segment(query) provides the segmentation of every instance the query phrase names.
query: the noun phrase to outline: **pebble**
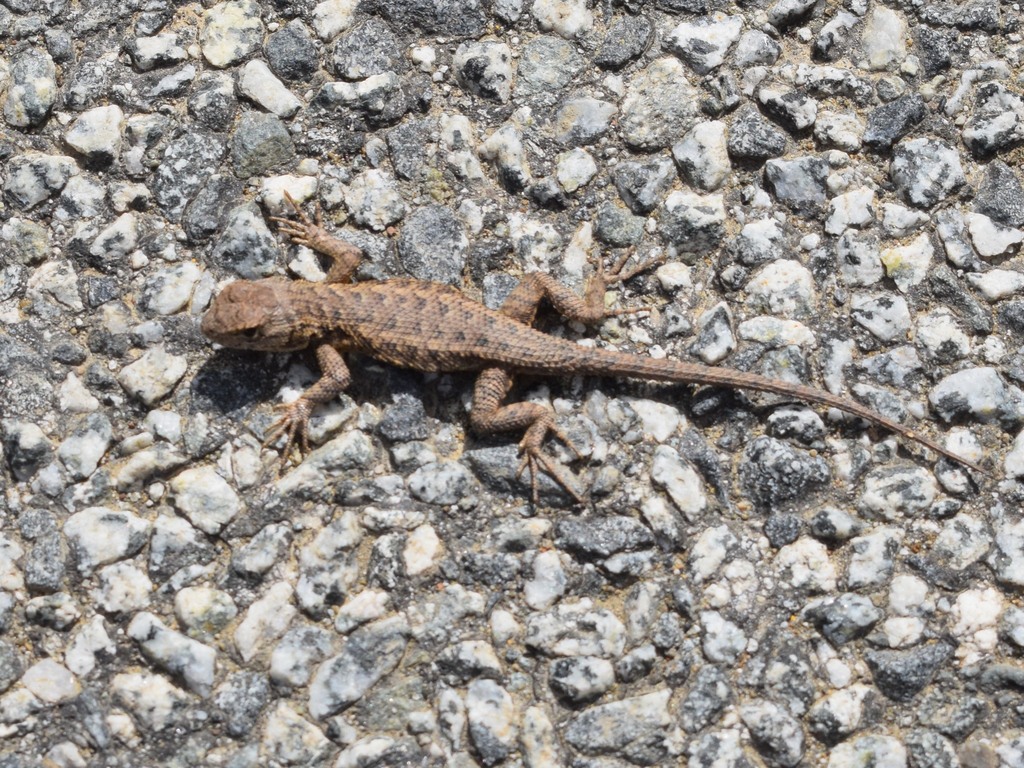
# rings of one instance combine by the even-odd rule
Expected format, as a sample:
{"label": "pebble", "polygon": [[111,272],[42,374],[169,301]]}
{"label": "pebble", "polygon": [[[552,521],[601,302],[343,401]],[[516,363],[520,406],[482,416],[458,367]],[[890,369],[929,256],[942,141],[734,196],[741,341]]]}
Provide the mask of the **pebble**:
{"label": "pebble", "polygon": [[687,132],[683,139],[672,146],[672,155],[677,165],[690,183],[705,191],[714,191],[721,187],[728,179],[732,169],[729,157],[726,126],[722,121],[706,121],[697,124]]}
{"label": "pebble", "polygon": [[618,108],[612,103],[592,98],[569,99],[561,105],[552,125],[552,132],[559,143],[570,146],[581,146],[593,144],[603,137],[609,130]]}
{"label": "pebble", "polygon": [[550,611],[534,613],[527,623],[526,644],[546,654],[554,656],[573,656],[588,655],[606,658],[621,655],[625,644],[625,627],[615,615],[604,609],[595,609],[589,599],[585,598],[575,603],[562,603]]}
{"label": "pebble", "polygon": [[710,20],[694,23],[684,22],[673,29],[664,39],[664,47],[676,55],[699,75],[706,75],[723,64],[727,54],[738,39],[743,25],[742,17],[735,16],[723,16],[719,15]]}
{"label": "pebble", "polygon": [[589,31],[594,22],[593,15],[587,6],[586,0],[535,0],[532,7],[532,13],[542,31],[553,31],[557,34],[567,39],[572,39],[580,36]]}
{"label": "pebble", "polygon": [[135,615],[127,627],[128,636],[137,642],[144,656],[165,671],[180,678],[190,690],[200,696],[208,696],[214,682],[216,650],[167,627],[151,612],[140,612]]}
{"label": "pebble", "polygon": [[695,106],[700,101],[697,94],[686,75],[682,64],[676,58],[660,58],[635,74],[628,85],[621,109],[619,123],[622,138],[630,148],[644,152],[650,152],[670,146],[675,137],[685,133],[697,120],[698,115]]}
{"label": "pebble", "polygon": [[149,731],[158,732],[183,723],[186,710],[191,703],[188,695],[161,676],[135,672],[118,674],[112,679],[111,688],[115,700],[132,714],[141,727]]}
{"label": "pebble", "polygon": [[139,551],[147,542],[151,526],[149,522],[127,511],[121,511],[104,507],[89,507],[68,517],[63,527],[63,534],[67,539],[79,571],[84,575],[92,573],[97,567],[129,557]]}
{"label": "pebble", "polygon": [[82,154],[91,163],[101,166],[109,165],[119,159],[121,147],[121,137],[124,124],[124,114],[119,107],[112,105],[104,107],[96,107],[81,114],[69,128],[64,136],[65,141],[74,149]]}
{"label": "pebble", "polygon": [[206,533],[215,535],[240,512],[240,500],[230,485],[211,467],[197,467],[183,471],[173,478],[169,484],[175,508],[189,519],[194,526]]}
{"label": "pebble", "polygon": [[134,362],[124,367],[117,376],[118,381],[128,394],[140,400],[147,406],[153,406],[168,395],[185,375],[188,367],[187,359],[183,356],[168,353],[165,344],[158,344],[145,352]]}
{"label": "pebble", "polygon": [[8,92],[3,108],[3,115],[7,124],[15,128],[31,128],[42,124],[48,116],[57,99],[58,89],[55,64],[48,52],[32,48],[24,48],[10,58],[9,67],[5,67],[5,80],[9,78]]}
{"label": "pebble", "polygon": [[890,166],[890,176],[898,192],[910,203],[921,208],[931,208],[945,200],[966,181],[957,151],[946,143],[932,139],[922,138],[903,142],[893,148],[893,159]]}
{"label": "pebble", "polygon": [[564,732],[566,740],[572,747],[588,755],[596,755],[613,751],[638,757],[651,749],[655,757],[666,757],[663,741],[657,738],[665,733],[672,719],[667,706],[672,691],[666,689],[601,705],[590,707],[574,717]]}
{"label": "pebble", "polygon": [[260,16],[260,8],[254,0],[231,0],[218,3],[203,13],[203,26],[199,36],[203,56],[213,67],[226,68],[241,61],[254,51],[262,41],[264,29]]}
{"label": "pebble", "polygon": [[252,60],[243,67],[239,78],[238,85],[241,92],[264,108],[281,118],[292,117],[302,105],[301,101],[288,90],[274,75],[266,64],[258,60]]}
{"label": "pebble", "polygon": [[508,101],[511,95],[513,74],[511,50],[506,44],[495,42],[463,43],[456,51],[452,66],[458,74],[460,83],[468,92],[485,99],[503,103]]}
{"label": "pebble", "polygon": [[1017,250],[1017,246],[1024,240],[1024,232],[1016,228],[1003,227],[984,214],[976,213],[967,213],[965,218],[972,245],[977,253],[984,258],[998,257]]}
{"label": "pebble", "polygon": [[409,627],[406,621],[400,617],[390,617],[375,622],[355,630],[347,639],[341,653],[324,661],[319,667],[310,685],[308,708],[311,716],[316,719],[322,719],[351,705],[398,664],[408,643]]}

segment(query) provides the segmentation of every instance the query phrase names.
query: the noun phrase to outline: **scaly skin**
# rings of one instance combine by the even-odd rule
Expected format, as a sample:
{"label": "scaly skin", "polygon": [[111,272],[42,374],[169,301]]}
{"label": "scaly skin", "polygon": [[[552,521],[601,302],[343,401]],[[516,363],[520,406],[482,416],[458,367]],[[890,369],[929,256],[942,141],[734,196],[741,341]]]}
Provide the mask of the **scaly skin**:
{"label": "scaly skin", "polygon": [[735,370],[588,348],[541,333],[530,326],[541,299],[548,299],[563,316],[593,323],[608,315],[602,304],[607,284],[627,279],[651,264],[642,264],[626,273],[621,262],[609,275],[599,268],[582,298],[543,273],[528,274],[498,310],[490,309],[446,285],[409,278],[360,283],[350,283],[361,253],[305,216],[288,196],[300,219],[275,219],[294,241],[311,247],[333,260],[326,283],[271,278],[230,283],[216,298],[202,321],[202,331],[212,340],[228,347],[269,351],[289,351],[314,346],[324,376],[285,410],[268,436],[268,442],[286,433],[285,458],[296,440],[306,449],[306,427],[313,406],[334,399],[352,380],[341,353],[353,350],[401,367],[434,372],[479,371],[470,419],[477,432],[525,431],[520,446],[523,458],[519,472],[529,468],[535,500],[537,471],[544,469],[578,501],[583,500],[564,470],[540,449],[549,431],[573,447],[555,425],[551,410],[535,403],[502,404],[515,374],[586,375],[633,377],[672,382],[723,386],[773,393],[840,410],[867,420],[986,475],[985,470],[916,432],[852,400],[818,389]]}

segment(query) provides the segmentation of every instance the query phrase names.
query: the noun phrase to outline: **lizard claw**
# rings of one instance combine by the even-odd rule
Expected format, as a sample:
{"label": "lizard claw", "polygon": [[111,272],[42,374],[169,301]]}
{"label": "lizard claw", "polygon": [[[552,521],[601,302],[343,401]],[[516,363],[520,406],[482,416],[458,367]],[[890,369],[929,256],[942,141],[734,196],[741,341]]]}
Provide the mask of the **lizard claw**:
{"label": "lizard claw", "polygon": [[578,460],[584,457],[565,432],[554,423],[552,417],[540,419],[528,428],[519,444],[521,459],[516,472],[517,480],[528,469],[530,473],[532,500],[535,505],[538,500],[537,475],[542,469],[579,504],[585,504],[586,500],[578,491],[562,466],[550,458],[543,452],[541,445],[546,433],[550,432],[567,446],[575,455]]}
{"label": "lizard claw", "polygon": [[282,464],[286,464],[297,441],[302,456],[309,452],[308,423],[313,406],[306,398],[301,397],[291,403],[278,405],[274,409],[281,412],[281,416],[275,421],[266,434],[262,446],[267,447],[282,435],[286,435],[286,443],[280,458]]}
{"label": "lizard claw", "polygon": [[633,250],[627,250],[615,263],[610,273],[600,272],[606,284],[611,284],[624,282],[639,274],[665,263],[667,256],[663,253],[659,253],[639,262],[628,270],[624,267],[633,254]]}

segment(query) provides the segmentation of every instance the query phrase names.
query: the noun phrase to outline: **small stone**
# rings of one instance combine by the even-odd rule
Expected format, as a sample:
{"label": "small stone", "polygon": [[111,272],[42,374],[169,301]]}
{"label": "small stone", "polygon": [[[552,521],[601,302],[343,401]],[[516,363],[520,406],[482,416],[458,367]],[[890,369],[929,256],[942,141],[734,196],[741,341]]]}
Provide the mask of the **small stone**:
{"label": "small stone", "polygon": [[506,690],[492,680],[475,680],[469,684],[466,699],[466,705],[470,738],[481,758],[482,763],[487,766],[494,765],[506,759],[515,748],[518,737],[518,730],[515,725],[515,710],[512,698]]}
{"label": "small stone", "polygon": [[849,228],[862,228],[872,223],[874,219],[875,194],[873,190],[867,187],[861,187],[837,196],[830,201],[828,218],[825,223],[825,231],[830,234],[841,235]]}
{"label": "small stone", "polygon": [[458,282],[465,266],[469,243],[461,222],[446,206],[435,205],[419,207],[407,219],[398,240],[398,257],[405,272],[421,279],[454,284]]}
{"label": "small stone", "polygon": [[881,341],[888,342],[904,337],[911,327],[911,319],[907,302],[902,296],[856,294],[851,298],[852,316],[855,322],[865,328]]}
{"label": "small stone", "polygon": [[[866,129],[863,134],[863,140],[866,145],[877,150],[887,150],[912,130],[914,126],[921,122],[927,113],[927,108],[923,99],[920,95],[913,93],[898,98],[871,111],[868,115]],[[928,141],[922,138],[918,141]]]}
{"label": "small stone", "polygon": [[295,148],[291,137],[286,127],[276,115],[253,112],[244,112],[232,136],[231,147],[231,161],[236,176],[243,179],[264,174],[273,168],[291,161],[295,155]]}
{"label": "small stone", "polygon": [[929,684],[937,671],[952,656],[953,648],[944,642],[935,642],[908,650],[884,650],[867,652],[865,659],[872,673],[875,684],[883,694],[894,701],[905,702],[914,698],[923,688]]}
{"label": "small stone", "polygon": [[399,221],[405,214],[406,208],[393,179],[382,171],[375,169],[370,169],[359,174],[351,183],[345,191],[345,203],[356,222],[375,231],[383,231],[386,227]]}
{"label": "small stone", "polygon": [[180,625],[187,630],[190,636],[203,639],[213,638],[236,618],[238,610],[231,596],[224,591],[208,587],[189,586],[179,590],[174,597],[174,613]]}
{"label": "small stone", "polygon": [[715,248],[724,239],[726,216],[724,202],[722,195],[699,195],[677,191],[671,193],[665,200],[663,213],[659,222],[659,234],[677,253],[702,253]]}
{"label": "small stone", "polygon": [[910,203],[922,208],[931,208],[946,199],[966,182],[957,151],[952,147],[935,139],[921,138],[900,143],[894,149],[892,162],[890,166],[890,176],[899,193]]}
{"label": "small stone", "polygon": [[885,268],[887,276],[892,279],[901,291],[907,292],[913,287],[920,284],[929,274],[934,253],[929,234],[922,233],[905,246],[898,246],[881,250],[880,259]]}
{"label": "small stone", "polygon": [[610,26],[601,45],[594,58],[594,63],[603,69],[618,70],[639,57],[648,47],[653,36],[654,26],[649,20],[642,16],[625,15],[619,18]]}
{"label": "small stone", "polygon": [[166,627],[153,613],[142,612],[135,615],[127,628],[128,635],[138,643],[143,654],[153,662],[168,672],[181,677],[189,689],[201,696],[208,695],[214,681],[216,650]]}
{"label": "small stone", "polygon": [[726,135],[726,125],[719,121],[707,121],[695,125],[682,140],[672,147],[673,158],[689,182],[705,191],[715,191],[727,181],[731,171]]}
{"label": "small stone", "polygon": [[535,0],[532,7],[532,12],[541,31],[552,31],[564,38],[571,40],[586,33],[592,26],[594,21],[592,12],[588,9],[588,5],[585,0]]}
{"label": "small stone", "polygon": [[980,256],[987,259],[1006,255],[1016,250],[1020,243],[1024,241],[1024,232],[1020,229],[1003,227],[984,214],[976,213],[969,213],[964,216],[966,221],[972,244]]}
{"label": "small stone", "polygon": [[21,682],[28,691],[43,701],[52,704],[64,702],[74,698],[81,692],[81,687],[77,679],[66,667],[51,659],[43,659],[27,669],[21,678]]}
{"label": "small stone", "polygon": [[403,55],[403,48],[395,34],[383,20],[372,17],[363,23],[339,36],[333,47],[333,71],[344,80],[357,81],[389,72],[402,74],[408,66]]}
{"label": "small stone", "polygon": [[240,671],[229,675],[214,693],[213,704],[222,710],[225,716],[224,724],[226,733],[235,738],[243,737],[251,732],[271,696],[271,688],[264,675],[256,672]]}
{"label": "small stone", "polygon": [[171,480],[170,485],[175,507],[191,521],[193,525],[208,534],[215,535],[237,515],[240,510],[240,500],[229,484],[211,467],[198,467],[186,470]]}
{"label": "small stone", "polygon": [[1009,90],[1000,82],[982,83],[977,89],[974,107],[962,133],[964,144],[976,155],[985,156],[997,152],[1010,149],[1024,141],[1024,100],[1020,95]]}
{"label": "small stone", "polygon": [[682,64],[676,58],[660,58],[636,73],[628,86],[622,105],[619,126],[623,139],[630,148],[645,152],[655,151],[671,145],[672,141],[691,127],[698,117],[699,96],[689,81]]}
{"label": "small stone", "polygon": [[777,122],[792,131],[802,131],[814,125],[817,117],[818,106],[816,101],[801,91],[773,85],[766,85],[759,88],[757,92],[757,99],[768,115]]}
{"label": "small stone", "polygon": [[116,702],[130,712],[144,729],[154,732],[159,732],[184,722],[185,712],[191,702],[188,695],[161,676],[142,673],[126,673],[116,675],[111,682],[111,692]]}
{"label": "small stone", "polygon": [[945,421],[961,418],[976,419],[985,422],[1015,423],[1024,417],[1024,394],[1018,388],[1004,384],[996,369],[989,367],[974,367],[957,372],[943,378],[929,393],[929,403]]}
{"label": "small stone", "polygon": [[577,98],[568,100],[562,104],[552,124],[552,132],[559,143],[569,146],[579,146],[593,144],[606,134],[616,113],[617,109],[613,103],[590,98]]}
{"label": "small stone", "polygon": [[[270,35],[264,45],[264,51],[267,56],[269,67],[277,76],[290,81],[308,80],[318,69],[318,54],[313,40],[307,28],[300,19],[294,19]],[[351,0],[342,0],[342,4],[351,4]]]}
{"label": "small stone", "polygon": [[252,603],[234,631],[233,638],[236,649],[244,661],[248,662],[262,649],[284,634],[298,610],[292,605],[294,591],[290,583],[278,582],[269,588],[265,595]]}
{"label": "small stone", "polygon": [[886,7],[876,6],[866,18],[861,38],[862,51],[867,60],[868,68],[875,71],[889,69],[900,63],[906,56],[906,23],[900,14]]}
{"label": "small stone", "polygon": [[565,192],[572,194],[590,182],[597,172],[597,165],[592,155],[582,148],[577,148],[559,154],[556,160],[556,180]]}
{"label": "small stone", "polygon": [[25,48],[12,55],[5,81],[9,76],[9,85],[5,84],[7,92],[3,110],[4,120],[14,128],[29,128],[41,125],[47,118],[56,100],[58,92],[55,63],[48,52],[31,48]]}
{"label": "small stone", "polygon": [[767,701],[760,701],[744,705],[740,710],[740,717],[749,730],[755,747],[770,763],[791,768],[801,762],[805,750],[803,730],[800,722],[793,717],[777,704]]}
{"label": "small stone", "polygon": [[264,108],[281,118],[288,118],[295,114],[302,105],[301,101],[288,90],[274,75],[266,64],[259,60],[251,60],[242,69],[239,79],[239,90],[245,95]]}
{"label": "small stone", "polygon": [[807,213],[817,209],[826,202],[826,181],[828,173],[827,163],[820,157],[802,157],[791,160],[769,160],[765,165],[765,176],[776,196],[784,203],[801,213]]}
{"label": "small stone", "polygon": [[261,743],[261,752],[266,755],[267,759],[283,765],[318,765],[324,762],[335,748],[320,729],[300,715],[289,701],[280,700],[267,718]]}
{"label": "small stone", "polygon": [[850,541],[851,554],[847,569],[847,588],[853,589],[877,587],[885,583],[890,578],[894,565],[893,557],[898,550],[904,535],[902,530],[891,527],[879,527],[869,533],[855,538]]}
{"label": "small stone", "polygon": [[124,115],[121,109],[115,105],[92,108],[81,114],[64,135],[65,141],[74,149],[84,155],[89,162],[101,166],[106,166],[118,160],[121,147],[121,136],[124,124]]}
{"label": "small stone", "polygon": [[856,152],[860,150],[866,128],[865,123],[854,114],[823,111],[818,114],[814,128],[814,136],[817,142],[824,147],[830,147],[847,152]]}
{"label": "small stone", "polygon": [[199,40],[204,58],[214,67],[223,68],[228,67],[241,61],[254,51],[262,41],[264,30],[258,5],[251,0],[231,0],[214,5],[203,13],[203,27],[200,33]]}
{"label": "small stone", "polygon": [[91,574],[96,567],[129,557],[140,550],[149,537],[150,523],[126,511],[119,511],[103,507],[90,507],[69,517],[62,528],[76,561],[79,572],[84,575]]}
{"label": "small stone", "polygon": [[188,365],[186,357],[167,353],[164,344],[159,344],[144,353],[139,359],[122,369],[118,376],[118,381],[128,394],[139,399],[147,406],[152,406],[168,395],[185,375]]}
{"label": "small stone", "polygon": [[671,184],[675,175],[671,161],[663,157],[645,162],[626,162],[618,164],[612,172],[612,179],[624,203],[637,215],[643,215],[651,212],[657,205]]}
{"label": "small stone", "polygon": [[526,604],[534,610],[544,610],[549,608],[559,599],[563,596],[567,586],[568,578],[561,564],[561,559],[556,551],[539,552],[532,562],[532,577],[523,583],[523,594]]}
{"label": "small stone", "polygon": [[460,84],[468,92],[486,99],[503,103],[508,101],[511,95],[513,73],[511,51],[507,44],[488,41],[486,42],[462,43],[456,51],[452,66],[457,74]]}
{"label": "small stone", "polygon": [[278,685],[297,687],[306,685],[312,676],[313,666],[327,657],[332,648],[332,638],[330,633],[318,627],[311,626],[293,628],[287,632],[274,649],[271,655],[269,672],[271,680]]}
{"label": "small stone", "polygon": [[713,71],[723,63],[729,50],[739,37],[744,22],[740,16],[718,16],[695,23],[683,22],[665,37],[664,47],[677,56],[699,75],[705,75]]}
{"label": "small stone", "polygon": [[125,563],[116,563],[100,569],[98,573],[99,584],[97,589],[92,591],[91,595],[101,610],[107,613],[126,614],[142,610],[148,606],[153,585],[144,572],[132,565]]}
{"label": "small stone", "polygon": [[[668,701],[671,695],[671,690],[660,690],[647,694],[589,708],[574,717],[564,732],[565,739],[571,746],[587,755],[597,755],[617,752],[628,756],[632,751],[663,740],[664,733],[672,721],[668,708]],[[667,757],[667,753],[661,751],[661,758]],[[660,761],[656,759],[646,764],[654,764]]]}
{"label": "small stone", "polygon": [[[21,210],[27,210],[55,195],[65,188],[74,174],[78,173],[77,165],[73,159],[62,155],[49,155],[37,152],[26,152],[10,159],[6,165],[6,178],[4,184],[4,191]],[[6,103],[10,105],[10,97]]]}
{"label": "small stone", "polygon": [[786,135],[764,118],[753,108],[739,113],[729,128],[727,144],[728,153],[733,159],[740,160],[762,161],[782,155],[786,148]]}
{"label": "small stone", "polygon": [[549,683],[557,695],[575,705],[588,703],[598,698],[611,688],[615,680],[614,668],[609,660],[585,656],[556,660],[550,666]]}
{"label": "small stone", "polygon": [[309,711],[315,719],[322,719],[349,706],[361,698],[365,692],[396,667],[404,653],[408,641],[409,626],[400,616],[378,621],[355,630],[349,637],[340,654],[329,659],[321,664],[310,686]]}
{"label": "small stone", "polygon": [[614,657],[621,654],[625,644],[625,627],[611,612],[604,609],[594,609],[589,599],[584,599],[574,603],[559,605],[549,612],[532,614],[527,626],[526,645],[551,656],[572,656],[587,655],[605,657]]}

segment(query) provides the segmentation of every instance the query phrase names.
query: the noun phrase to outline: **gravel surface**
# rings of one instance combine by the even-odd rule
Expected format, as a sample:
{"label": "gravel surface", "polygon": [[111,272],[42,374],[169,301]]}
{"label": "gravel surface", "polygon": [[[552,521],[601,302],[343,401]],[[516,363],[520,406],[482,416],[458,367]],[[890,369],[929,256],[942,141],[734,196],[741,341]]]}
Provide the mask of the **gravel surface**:
{"label": "gravel surface", "polygon": [[[1024,437],[1016,434],[1024,416],[1024,190],[1018,168],[1024,143],[1024,32],[1017,4],[775,1],[735,4],[689,0],[208,0],[0,0],[0,767],[260,766],[576,766],[1019,768],[1024,764]],[[527,271],[543,270],[580,289],[596,258],[665,256],[665,264],[610,291],[609,303],[648,310],[587,329],[546,317],[546,330],[591,344],[747,370],[843,392],[992,469],[987,479],[843,416],[756,394],[577,377],[520,382],[512,396],[549,403],[584,457],[551,443],[593,501],[581,510],[546,478],[536,507],[516,473],[516,437],[468,434],[469,376],[416,374],[356,359],[351,390],[315,413],[311,454],[278,472],[278,446],[260,447],[279,403],[294,398],[318,376],[313,356],[217,350],[198,333],[198,319],[225,283],[271,275],[324,279],[314,254],[283,242],[269,216],[288,214],[285,189],[366,253],[359,279],[409,275],[450,283],[495,307]]]}

